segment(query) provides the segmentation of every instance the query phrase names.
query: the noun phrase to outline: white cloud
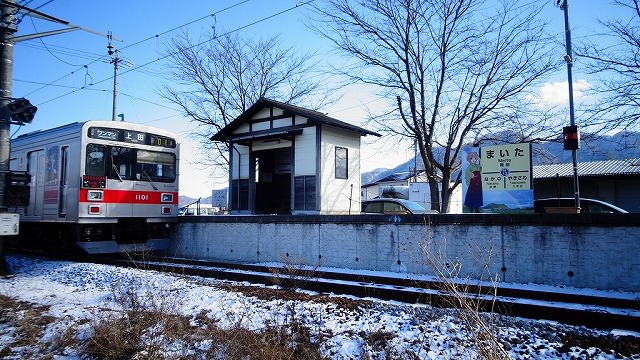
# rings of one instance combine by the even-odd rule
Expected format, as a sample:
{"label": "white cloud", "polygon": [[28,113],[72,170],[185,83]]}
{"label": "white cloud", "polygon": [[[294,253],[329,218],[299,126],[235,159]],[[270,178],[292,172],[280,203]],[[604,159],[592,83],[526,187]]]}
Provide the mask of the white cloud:
{"label": "white cloud", "polygon": [[[546,83],[541,86],[537,95],[533,97],[534,103],[539,107],[547,107],[568,105],[569,99],[568,81]],[[573,93],[574,103],[585,102],[591,101],[592,97],[585,92],[593,88],[593,87],[587,80],[579,80],[574,82],[573,87]]]}

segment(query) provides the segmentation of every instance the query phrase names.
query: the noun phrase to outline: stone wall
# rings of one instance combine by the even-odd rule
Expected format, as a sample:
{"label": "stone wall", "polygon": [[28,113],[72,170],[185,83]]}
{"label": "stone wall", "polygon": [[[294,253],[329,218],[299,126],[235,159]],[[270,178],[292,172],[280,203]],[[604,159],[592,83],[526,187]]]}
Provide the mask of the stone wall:
{"label": "stone wall", "polygon": [[172,239],[172,256],[241,263],[288,262],[342,268],[451,276],[486,280],[498,278],[501,282],[528,283],[630,291],[640,291],[640,214],[596,214],[466,215],[440,214],[436,215],[392,216],[217,216],[181,217]]}

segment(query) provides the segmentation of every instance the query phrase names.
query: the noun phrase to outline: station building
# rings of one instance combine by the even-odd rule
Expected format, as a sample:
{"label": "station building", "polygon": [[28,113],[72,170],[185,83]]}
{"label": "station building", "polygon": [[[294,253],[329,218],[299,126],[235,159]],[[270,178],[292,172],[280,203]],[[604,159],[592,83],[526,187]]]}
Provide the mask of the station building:
{"label": "station building", "polygon": [[360,192],[361,186],[360,163],[360,141],[362,136],[381,136],[376,133],[331,117],[319,112],[265,98],[261,98],[237,118],[211,137],[212,141],[228,142],[229,146],[230,169],[229,174],[229,208],[231,214],[316,214],[321,215],[356,214],[360,213]]}

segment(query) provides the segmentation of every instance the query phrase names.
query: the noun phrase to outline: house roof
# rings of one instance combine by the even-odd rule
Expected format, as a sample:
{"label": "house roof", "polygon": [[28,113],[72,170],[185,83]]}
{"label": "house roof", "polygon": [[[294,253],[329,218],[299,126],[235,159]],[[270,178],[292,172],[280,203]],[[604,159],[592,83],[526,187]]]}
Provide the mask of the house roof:
{"label": "house roof", "polygon": [[233,132],[244,123],[251,119],[257,113],[266,107],[276,107],[284,110],[285,114],[289,113],[302,116],[307,118],[309,122],[317,124],[323,124],[340,128],[356,132],[362,136],[371,135],[380,137],[381,135],[377,133],[342,121],[328,116],[320,112],[281,102],[266,98],[261,98],[234,120],[209,139],[213,141],[225,141],[233,137]]}
{"label": "house roof", "polygon": [[[409,171],[405,172],[399,172],[393,173],[369,183],[361,186],[366,187],[380,184],[384,183],[391,182],[405,181],[416,176],[413,171]],[[423,170],[418,170],[418,176],[426,172]]]}
{"label": "house roof", "polygon": [[403,181],[411,178],[415,175],[414,172],[410,171],[408,172],[404,172],[394,173],[376,181],[378,183],[384,182]]}
{"label": "house roof", "polygon": [[[578,175],[582,177],[610,176],[615,175],[640,175],[640,157],[633,159],[611,160],[598,161],[582,162],[577,163]],[[539,179],[561,177],[573,177],[573,167],[572,163],[561,163],[559,164],[550,164],[533,166],[533,178]]]}

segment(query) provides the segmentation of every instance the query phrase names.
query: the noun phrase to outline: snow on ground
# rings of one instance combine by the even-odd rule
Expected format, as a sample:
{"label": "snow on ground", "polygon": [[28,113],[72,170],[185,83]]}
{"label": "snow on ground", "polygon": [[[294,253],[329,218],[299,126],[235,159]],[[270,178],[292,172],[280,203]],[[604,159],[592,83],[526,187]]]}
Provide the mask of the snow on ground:
{"label": "snow on ground", "polygon": [[[258,330],[268,324],[286,324],[293,316],[308,326],[322,342],[321,347],[323,355],[330,359],[392,358],[451,359],[476,359],[478,354],[472,334],[453,310],[436,309],[426,305],[396,303],[369,299],[357,307],[340,307],[338,301],[305,301],[276,298],[263,299],[230,289],[227,282],[196,277],[174,275],[140,269],[126,269],[113,266],[50,260],[19,255],[12,255],[5,258],[13,275],[0,279],[0,295],[46,307],[47,315],[55,317],[56,321],[48,325],[42,341],[58,336],[71,326],[76,326],[80,344],[90,336],[91,329],[88,325],[107,314],[122,310],[122,302],[116,301],[119,294],[135,291],[156,294],[166,302],[178,304],[173,308],[181,314],[195,318],[203,313],[212,318],[222,327],[240,324],[247,329]],[[495,330],[499,339],[511,358],[544,359],[610,359],[623,358],[640,359],[640,335],[635,333],[596,330],[563,325],[547,321],[537,321],[500,316],[495,322]],[[0,359],[37,358],[44,355],[20,347],[15,341],[16,329],[7,321],[0,319]],[[83,357],[77,349],[63,348],[48,352],[49,359],[74,359]],[[371,334],[385,334],[384,349],[371,343]],[[258,288],[266,288],[258,285],[243,284]]]}

